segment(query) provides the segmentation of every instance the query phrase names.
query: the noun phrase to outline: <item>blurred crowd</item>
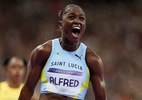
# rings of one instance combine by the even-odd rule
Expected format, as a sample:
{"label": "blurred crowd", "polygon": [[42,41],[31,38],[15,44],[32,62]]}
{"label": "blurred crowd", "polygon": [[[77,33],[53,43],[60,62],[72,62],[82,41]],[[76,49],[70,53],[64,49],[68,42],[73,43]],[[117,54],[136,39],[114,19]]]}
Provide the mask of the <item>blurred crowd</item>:
{"label": "blurred crowd", "polygon": [[[90,47],[102,58],[104,65],[104,73],[106,84],[107,96],[108,100],[142,100],[142,63],[141,65],[142,59],[142,0],[81,0],[22,0],[1,0],[0,3],[0,81],[5,80],[5,73],[3,70],[3,62],[6,57],[14,55],[23,57],[28,60],[33,49],[40,44],[48,40],[58,37],[60,37],[60,33],[58,29],[58,12],[66,5],[72,3],[79,4],[85,11],[87,18],[87,28],[83,37],[81,41]],[[86,100],[93,100],[93,93],[91,88],[89,88],[86,98]]]}

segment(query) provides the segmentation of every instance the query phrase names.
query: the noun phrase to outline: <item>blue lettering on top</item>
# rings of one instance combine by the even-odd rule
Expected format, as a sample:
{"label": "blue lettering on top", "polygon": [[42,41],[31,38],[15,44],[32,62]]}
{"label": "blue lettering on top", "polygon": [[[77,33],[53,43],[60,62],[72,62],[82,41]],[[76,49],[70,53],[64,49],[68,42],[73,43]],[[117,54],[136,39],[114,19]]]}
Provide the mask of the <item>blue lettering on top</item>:
{"label": "blue lettering on top", "polygon": [[56,77],[50,77],[49,80],[50,83],[56,85],[62,86],[73,87],[77,87],[79,85],[79,81],[78,80],[70,79],[70,80],[65,78],[61,78],[57,79]]}

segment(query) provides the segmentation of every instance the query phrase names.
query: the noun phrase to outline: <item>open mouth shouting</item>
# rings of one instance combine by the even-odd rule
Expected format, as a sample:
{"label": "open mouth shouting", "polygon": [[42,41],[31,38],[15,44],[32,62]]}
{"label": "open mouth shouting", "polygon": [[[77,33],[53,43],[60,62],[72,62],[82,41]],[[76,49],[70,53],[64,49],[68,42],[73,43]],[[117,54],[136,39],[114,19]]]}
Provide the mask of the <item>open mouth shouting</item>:
{"label": "open mouth shouting", "polygon": [[72,31],[72,35],[77,38],[79,35],[80,31],[80,27],[76,26],[74,27],[73,27]]}

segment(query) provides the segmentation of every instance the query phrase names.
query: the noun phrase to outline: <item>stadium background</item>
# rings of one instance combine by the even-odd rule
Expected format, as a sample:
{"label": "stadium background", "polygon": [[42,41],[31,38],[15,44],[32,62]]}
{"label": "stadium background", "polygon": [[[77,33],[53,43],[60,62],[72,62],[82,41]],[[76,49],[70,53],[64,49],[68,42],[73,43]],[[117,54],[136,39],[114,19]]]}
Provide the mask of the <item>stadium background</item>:
{"label": "stadium background", "polygon": [[[0,3],[0,81],[5,80],[5,74],[2,68],[2,63],[4,59],[8,56],[15,55],[23,57],[28,60],[31,52],[36,46],[46,41],[56,37],[60,36],[58,29],[58,13],[61,8],[68,4],[73,3],[78,4],[85,10],[87,18],[87,28],[85,33],[82,39],[82,41],[94,50],[102,59],[104,63],[104,69],[106,85],[107,92],[107,96],[108,100],[142,100],[142,39],[142,0],[81,0],[1,0]],[[92,91],[91,84],[86,97],[86,100],[93,100],[94,96]],[[39,91],[38,85],[36,88],[37,92]]]}

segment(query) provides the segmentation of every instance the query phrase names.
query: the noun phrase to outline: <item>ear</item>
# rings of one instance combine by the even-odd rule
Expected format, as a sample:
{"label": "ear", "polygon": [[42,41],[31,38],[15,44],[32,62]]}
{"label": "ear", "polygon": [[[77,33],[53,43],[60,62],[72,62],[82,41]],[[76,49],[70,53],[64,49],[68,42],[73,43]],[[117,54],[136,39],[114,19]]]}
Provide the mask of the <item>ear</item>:
{"label": "ear", "polygon": [[62,21],[59,21],[59,29],[62,29]]}
{"label": "ear", "polygon": [[7,67],[9,66],[5,66],[4,70],[6,73],[7,75],[8,71],[8,68]]}
{"label": "ear", "polygon": [[57,22],[59,23],[59,25],[58,23],[59,27],[57,31],[58,33],[62,33],[62,21]]}

